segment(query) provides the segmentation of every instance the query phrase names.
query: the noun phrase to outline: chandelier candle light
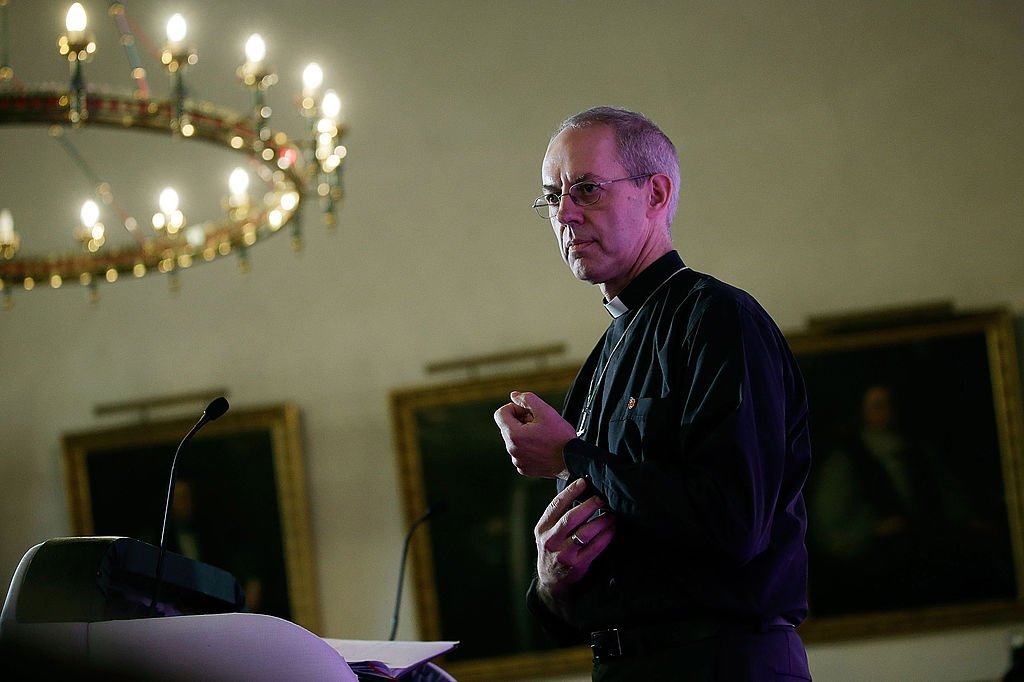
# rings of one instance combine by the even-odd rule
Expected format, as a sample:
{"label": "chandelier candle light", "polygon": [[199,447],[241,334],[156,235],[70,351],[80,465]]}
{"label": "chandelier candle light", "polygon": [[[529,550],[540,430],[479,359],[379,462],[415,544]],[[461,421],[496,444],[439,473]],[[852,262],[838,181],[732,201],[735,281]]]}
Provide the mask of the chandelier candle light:
{"label": "chandelier candle light", "polygon": [[[158,57],[170,78],[170,97],[166,100],[152,99],[123,2],[112,2],[109,9],[127,54],[135,87],[130,95],[109,94],[109,89],[86,86],[83,67],[98,50],[82,3],[75,2],[67,11],[66,30],[58,39],[58,52],[70,62],[70,79],[66,88],[23,86],[9,63],[0,64],[0,125],[43,124],[94,186],[95,197],[81,207],[79,224],[69,229],[69,251],[37,257],[21,253],[32,245],[17,229],[18,216],[0,206],[0,286],[7,309],[11,309],[14,289],[31,290],[44,281],[54,288],[75,280],[88,288],[91,300],[98,300],[97,282],[115,283],[123,273],[139,279],[152,272],[167,274],[176,289],[178,273],[200,259],[207,262],[235,253],[244,272],[249,269],[248,248],[290,225],[294,250],[301,250],[300,212],[306,198],[317,197],[325,223],[333,229],[337,207],[342,197],[342,166],[348,150],[342,145],[341,101],[333,90],[321,91],[324,76],[320,65],[310,63],[303,72],[299,111],[307,126],[304,137],[294,140],[271,126],[271,110],[265,94],[278,80],[266,61],[267,47],[261,35],[253,34],[244,45],[245,58],[235,73],[239,82],[251,92],[253,106],[248,115],[189,98],[184,79],[186,68],[197,64],[197,53],[187,41],[187,24],[182,14],[175,14],[167,21],[166,40]],[[178,192],[168,187],[160,193],[157,210],[145,228],[116,202],[112,188],[90,167],[90,159],[78,151],[65,130],[98,125],[117,130],[133,129],[168,134],[184,140],[210,143],[247,156],[247,162],[230,173],[221,216],[192,224],[186,219]],[[11,0],[0,0],[0,43],[7,41],[7,10]],[[111,243],[111,225],[118,225],[131,239]],[[265,189],[263,195],[251,196],[252,172]],[[0,62],[6,61],[6,45],[0,44]]]}

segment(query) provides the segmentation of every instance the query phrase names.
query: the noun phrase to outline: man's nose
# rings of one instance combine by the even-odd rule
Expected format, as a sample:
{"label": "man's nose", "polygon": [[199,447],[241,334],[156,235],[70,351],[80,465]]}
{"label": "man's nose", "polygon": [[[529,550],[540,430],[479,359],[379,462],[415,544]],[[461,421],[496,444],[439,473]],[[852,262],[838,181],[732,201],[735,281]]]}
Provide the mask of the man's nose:
{"label": "man's nose", "polygon": [[568,192],[560,196],[557,210],[555,214],[558,221],[563,224],[567,224],[571,222],[575,222],[579,220],[581,209]]}

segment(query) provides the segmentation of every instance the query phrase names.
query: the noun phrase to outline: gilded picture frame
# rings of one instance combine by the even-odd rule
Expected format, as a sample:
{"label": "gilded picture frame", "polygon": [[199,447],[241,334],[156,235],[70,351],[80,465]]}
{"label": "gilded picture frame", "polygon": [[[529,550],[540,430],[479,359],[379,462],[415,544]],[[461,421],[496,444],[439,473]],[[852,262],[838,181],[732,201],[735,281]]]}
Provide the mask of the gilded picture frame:
{"label": "gilded picture frame", "polygon": [[937,309],[914,315],[851,315],[788,337],[807,384],[811,412],[812,472],[805,491],[810,521],[807,540],[810,557],[810,615],[799,631],[810,642],[976,626],[1024,618],[1024,510],[1021,499],[1024,434],[1018,347],[1012,314],[1003,309],[962,312]]}
{"label": "gilded picture frame", "polygon": [[[232,572],[246,592],[247,610],[285,618],[317,633],[321,621],[310,528],[299,409],[290,403],[232,411],[206,425],[182,449],[177,463],[175,492],[166,532],[167,548]],[[62,436],[62,459],[73,535],[114,535],[132,537],[158,546],[173,453],[196,419],[149,420],[144,423],[68,433]]]}
{"label": "gilded picture frame", "polygon": [[[825,460],[841,421],[855,401],[846,391],[856,391],[868,368],[884,373],[902,389],[910,388],[915,426],[931,424],[933,440],[957,449],[940,457],[953,466],[953,485],[967,485],[987,501],[979,520],[996,532],[981,559],[998,559],[1000,579],[987,586],[988,574],[974,573],[985,589],[945,589],[943,572],[916,601],[873,602],[869,610],[844,605],[822,609],[819,587],[834,579],[814,548],[811,555],[812,612],[799,631],[809,643],[986,624],[1024,617],[1024,513],[1022,509],[1022,419],[1020,377],[1012,315],[1003,310],[970,313],[857,318],[786,334],[808,384],[815,466]],[[577,365],[494,377],[405,388],[392,392],[391,407],[406,519],[411,523],[428,507],[442,501],[449,509],[418,531],[410,549],[421,638],[463,641],[443,666],[462,682],[514,679],[588,672],[591,657],[588,647],[555,648],[541,638],[525,609],[524,592],[535,562],[532,526],[554,492],[553,481],[525,481],[513,468],[491,415],[514,390],[532,390],[559,407],[577,369]],[[810,547],[816,545],[824,503],[814,480],[809,482]],[[905,566],[891,564],[872,580],[891,581]],[[978,469],[968,477],[955,456],[973,442],[964,460]],[[866,581],[859,596],[890,592]],[[975,441],[949,435],[957,428],[975,434]],[[959,410],[960,422],[951,418]]]}

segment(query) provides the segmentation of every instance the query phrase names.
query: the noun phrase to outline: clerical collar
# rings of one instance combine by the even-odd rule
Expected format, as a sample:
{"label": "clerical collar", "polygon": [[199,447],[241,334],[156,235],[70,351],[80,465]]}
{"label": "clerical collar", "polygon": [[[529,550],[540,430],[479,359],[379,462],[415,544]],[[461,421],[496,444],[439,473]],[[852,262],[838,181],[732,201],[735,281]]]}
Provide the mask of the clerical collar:
{"label": "clerical collar", "polygon": [[673,250],[665,254],[652,263],[638,275],[613,299],[603,301],[604,305],[611,316],[617,318],[639,305],[659,286],[669,277],[685,266],[677,251]]}

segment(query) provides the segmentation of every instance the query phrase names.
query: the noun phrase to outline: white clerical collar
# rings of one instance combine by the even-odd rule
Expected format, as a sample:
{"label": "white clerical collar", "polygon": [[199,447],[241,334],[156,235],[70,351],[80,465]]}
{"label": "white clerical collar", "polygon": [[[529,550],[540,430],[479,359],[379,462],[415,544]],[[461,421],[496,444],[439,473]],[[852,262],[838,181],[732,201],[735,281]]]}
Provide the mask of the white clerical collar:
{"label": "white clerical collar", "polygon": [[634,308],[643,306],[653,293],[680,272],[689,268],[684,264],[677,251],[673,250],[664,254],[649,265],[623,288],[621,292],[610,300],[604,300],[603,304],[610,315],[614,318],[620,317]]}
{"label": "white clerical collar", "polygon": [[614,318],[617,318],[629,311],[629,307],[617,296],[609,301],[605,299],[604,304],[609,314]]}

